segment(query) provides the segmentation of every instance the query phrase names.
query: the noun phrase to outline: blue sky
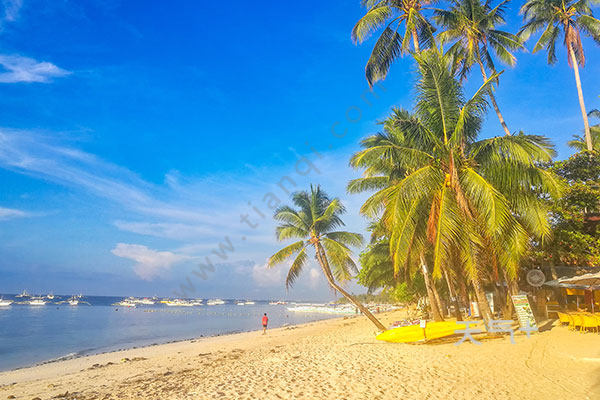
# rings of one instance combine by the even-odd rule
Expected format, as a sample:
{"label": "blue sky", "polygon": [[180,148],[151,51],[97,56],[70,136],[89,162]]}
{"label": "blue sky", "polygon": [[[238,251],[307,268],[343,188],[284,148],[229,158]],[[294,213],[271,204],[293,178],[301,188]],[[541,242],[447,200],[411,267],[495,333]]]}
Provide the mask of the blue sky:
{"label": "blue sky", "polygon": [[[397,62],[376,95],[369,94],[363,70],[373,42],[357,47],[350,40],[350,30],[362,12],[358,2],[327,1],[210,4],[205,2],[63,1],[4,0],[0,28],[0,293],[20,291],[125,295],[169,295],[192,283],[194,296],[325,299],[332,296],[314,265],[310,265],[296,287],[286,294],[283,268],[265,270],[265,259],[278,248],[264,197],[286,201],[287,194],[276,184],[283,179],[287,190],[302,189],[316,182],[346,202],[348,230],[363,231],[365,223],[356,211],[365,197],[345,195],[346,180],[358,174],[347,167],[349,155],[358,148],[359,139],[377,130],[376,123],[395,105],[410,107],[415,68],[408,57]],[[511,130],[548,135],[554,142],[562,159],[571,153],[564,142],[582,128],[573,75],[560,48],[558,64],[549,68],[544,54],[518,53],[518,66],[505,72],[496,96]],[[600,107],[598,83],[600,54],[596,45],[585,39],[587,64],[581,75],[588,109]],[[490,114],[482,135],[491,136],[502,134],[495,115]],[[517,2],[508,13],[508,30],[518,30]],[[193,274],[207,258],[215,266],[203,279]],[[474,74],[466,88],[472,91],[482,78]],[[332,129],[345,135],[332,136]],[[249,224],[240,221],[246,214]]]}

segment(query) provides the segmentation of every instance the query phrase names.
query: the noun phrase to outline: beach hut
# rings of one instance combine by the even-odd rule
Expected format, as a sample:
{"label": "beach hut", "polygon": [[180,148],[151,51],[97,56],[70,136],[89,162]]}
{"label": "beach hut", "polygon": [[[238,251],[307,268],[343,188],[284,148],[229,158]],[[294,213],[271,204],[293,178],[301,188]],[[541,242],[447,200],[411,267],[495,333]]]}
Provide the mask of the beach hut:
{"label": "beach hut", "polygon": [[563,280],[563,283],[568,284],[575,285],[582,288],[587,292],[589,292],[589,297],[587,293],[585,295],[587,301],[588,296],[592,307],[592,312],[595,312],[596,304],[598,302],[600,302],[600,273],[589,273],[586,274],[569,278]]}
{"label": "beach hut", "polygon": [[600,307],[600,272],[595,273],[589,273],[572,277],[564,277],[553,281],[545,282],[546,286],[564,289],[566,296],[575,296],[576,307],[579,308],[582,297],[585,304],[591,305],[592,312],[594,312]]}

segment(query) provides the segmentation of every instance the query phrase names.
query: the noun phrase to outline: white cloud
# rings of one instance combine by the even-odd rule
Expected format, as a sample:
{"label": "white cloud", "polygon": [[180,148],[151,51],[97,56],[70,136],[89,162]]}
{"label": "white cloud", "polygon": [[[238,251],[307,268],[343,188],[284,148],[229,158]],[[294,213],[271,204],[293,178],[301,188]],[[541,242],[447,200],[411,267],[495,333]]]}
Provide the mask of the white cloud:
{"label": "white cloud", "polygon": [[20,11],[23,5],[23,0],[2,0],[2,6],[4,10],[4,21],[13,22],[18,19]]}
{"label": "white cloud", "polygon": [[0,64],[5,70],[0,72],[0,83],[35,82],[39,82],[43,83],[50,82],[53,78],[62,77],[71,73],[49,62],[41,62],[31,58],[15,55],[0,55]]}
{"label": "white cloud", "polygon": [[321,280],[321,274],[318,269],[314,268],[311,268],[309,272],[310,281],[310,285],[312,288],[316,288],[320,282]]}
{"label": "white cloud", "polygon": [[10,219],[15,218],[20,218],[27,217],[31,216],[31,214],[22,210],[14,209],[0,207],[0,220]]}
{"label": "white cloud", "polygon": [[269,268],[266,263],[261,265],[259,264],[254,265],[252,271],[252,275],[254,280],[257,285],[262,287],[275,286],[281,286],[283,283],[283,279],[282,275],[283,267],[279,266],[280,267]]}
{"label": "white cloud", "polygon": [[[197,224],[216,225],[221,228],[227,225],[239,224],[239,214],[232,214],[230,209],[217,212],[212,208],[215,204],[198,204],[206,197],[216,203],[218,199],[211,199],[207,194],[206,187],[198,188],[196,194],[153,185],[141,179],[138,175],[127,169],[100,159],[94,155],[77,149],[53,144],[50,139],[38,133],[27,131],[4,129],[0,128],[0,166],[70,187],[87,190],[97,196],[110,200],[138,213],[166,219],[170,222],[174,220]],[[139,225],[137,229],[143,229]]]}
{"label": "white cloud", "polygon": [[192,257],[174,253],[167,251],[160,251],[154,250],[142,245],[132,244],[118,243],[116,247],[110,251],[116,256],[133,260],[137,263],[134,268],[135,273],[141,278],[145,280],[151,280],[161,274],[162,272],[170,270],[176,264],[192,259]]}

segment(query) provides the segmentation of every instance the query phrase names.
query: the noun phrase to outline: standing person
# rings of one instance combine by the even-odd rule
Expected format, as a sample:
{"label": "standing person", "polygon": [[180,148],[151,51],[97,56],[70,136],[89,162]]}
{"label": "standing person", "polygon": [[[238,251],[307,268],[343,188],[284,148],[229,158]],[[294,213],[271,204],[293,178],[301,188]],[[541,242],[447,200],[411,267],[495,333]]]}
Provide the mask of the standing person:
{"label": "standing person", "polygon": [[262,318],[263,334],[263,335],[266,334],[267,327],[268,323],[268,319],[269,320],[266,313],[265,312]]}

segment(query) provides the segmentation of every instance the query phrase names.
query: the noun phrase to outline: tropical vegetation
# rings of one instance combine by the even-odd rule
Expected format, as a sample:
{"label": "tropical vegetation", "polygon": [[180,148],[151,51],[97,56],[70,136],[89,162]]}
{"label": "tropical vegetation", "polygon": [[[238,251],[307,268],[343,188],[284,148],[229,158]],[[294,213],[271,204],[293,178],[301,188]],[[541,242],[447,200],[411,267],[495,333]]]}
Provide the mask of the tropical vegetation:
{"label": "tropical vegetation", "polygon": [[553,267],[566,265],[577,266],[595,266],[600,265],[600,155],[599,151],[589,152],[584,151],[573,155],[566,160],[555,162],[548,167],[564,181],[565,190],[563,196],[550,202],[553,233],[553,238],[545,243],[536,245],[532,254],[532,263],[536,265]]}
{"label": "tropical vegetation", "polygon": [[[416,101],[413,111],[397,108],[384,124],[384,131],[363,141],[364,149],[352,156],[351,165],[366,170],[363,177],[349,183],[349,192],[377,189],[360,209],[364,215],[379,222],[389,242],[389,252],[395,275],[412,275],[421,267],[432,300],[436,298],[431,280],[446,279],[450,292],[457,293],[456,277],[464,275],[472,286],[484,318],[489,321],[491,314],[482,286],[487,277],[484,265],[501,264],[508,279],[514,279],[521,259],[526,253],[530,237],[544,240],[551,234],[546,209],[540,195],[557,196],[560,190],[558,181],[551,172],[539,168],[537,164],[551,161],[555,151],[544,137],[523,134],[485,139],[478,138],[486,110],[494,74],[468,99],[464,98],[462,86],[453,73],[452,56],[433,48],[414,55],[421,75],[416,85]],[[434,300],[432,308],[435,319],[441,319],[441,310],[435,310],[438,300]]]}
{"label": "tropical vegetation", "polygon": [[[508,0],[493,4],[488,0],[452,0],[445,8],[430,0],[361,0],[366,11],[353,28],[351,36],[355,44],[362,44],[379,31],[364,71],[370,87],[387,77],[393,63],[407,54],[417,73],[412,108],[394,107],[389,116],[380,122],[380,131],[361,140],[362,149],[352,156],[349,164],[363,174],[347,184],[348,193],[369,193],[359,212],[369,220],[370,241],[359,255],[360,269],[352,259],[350,247],[362,244],[360,235],[336,230],[342,225],[340,217],[344,210],[338,199],[330,199],[318,186],[292,196],[296,208],[282,207],[275,212],[279,240],[300,239],[269,258],[271,267],[293,256],[286,284],[291,285],[307,261],[307,248],[312,248],[330,286],[359,308],[382,330],[382,324],[354,297],[339,284],[353,278],[368,289],[364,299],[388,299],[407,303],[426,296],[432,319],[443,320],[451,308],[457,319],[474,299],[486,323],[493,317],[486,294],[491,291],[507,319],[512,315],[510,295],[519,291],[519,271],[526,267],[562,264],[573,265],[600,265],[600,152],[600,124],[589,126],[588,117],[600,118],[598,109],[586,114],[579,69],[585,65],[582,36],[586,35],[600,44],[600,24],[591,11],[591,0],[527,0],[520,9],[525,23],[516,34],[503,29]],[[532,51],[547,50],[548,64],[556,62],[556,42],[562,36],[575,77],[584,124],[584,136],[576,135],[567,144],[579,153],[564,161],[554,161],[554,146],[546,137],[509,129],[495,96],[503,72],[496,69],[496,60],[512,68],[517,63],[516,51],[525,50],[524,43],[537,31],[542,31]],[[490,106],[495,112],[505,134],[489,138],[481,129]],[[474,87],[469,81],[471,68],[477,64],[483,80]]]}

